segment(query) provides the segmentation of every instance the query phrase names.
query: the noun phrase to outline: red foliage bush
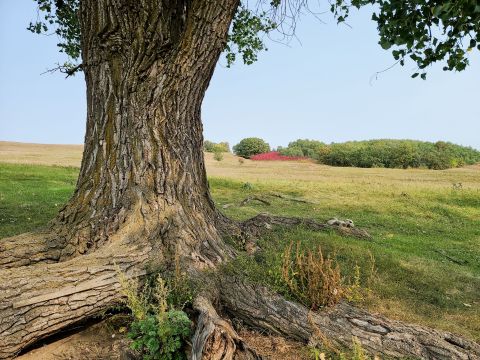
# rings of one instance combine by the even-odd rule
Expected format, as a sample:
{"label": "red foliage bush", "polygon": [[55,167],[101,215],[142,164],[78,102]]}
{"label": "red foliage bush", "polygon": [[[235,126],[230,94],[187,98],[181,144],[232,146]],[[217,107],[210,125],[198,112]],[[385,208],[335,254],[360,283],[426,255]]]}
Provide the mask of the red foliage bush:
{"label": "red foliage bush", "polygon": [[299,156],[296,157],[280,155],[279,152],[273,151],[269,152],[255,155],[250,158],[251,160],[266,161],[284,161],[299,160],[303,160],[307,158]]}

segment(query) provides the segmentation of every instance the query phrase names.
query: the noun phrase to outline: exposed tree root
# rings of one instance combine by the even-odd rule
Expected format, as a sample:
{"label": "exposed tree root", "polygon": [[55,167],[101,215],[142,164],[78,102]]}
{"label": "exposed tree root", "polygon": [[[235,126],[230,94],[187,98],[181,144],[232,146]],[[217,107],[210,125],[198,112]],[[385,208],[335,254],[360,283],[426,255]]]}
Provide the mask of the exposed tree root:
{"label": "exposed tree root", "polygon": [[241,223],[241,226],[245,234],[259,238],[263,232],[270,229],[274,226],[292,227],[295,226],[302,225],[315,231],[335,230],[342,235],[354,236],[358,238],[369,239],[371,238],[370,234],[365,230],[357,227],[349,227],[333,225],[318,222],[312,219],[308,219],[296,217],[289,217],[279,216],[262,213]]}
{"label": "exposed tree root", "polygon": [[[244,206],[253,201],[257,201],[267,206],[269,206],[272,204],[270,202],[263,198],[258,196],[253,195],[247,197],[238,203],[239,208],[240,207]],[[270,193],[266,194],[266,196],[275,197],[289,201],[303,203],[313,204],[315,202],[313,202],[303,199],[291,197],[278,193],[272,192],[274,193]],[[223,210],[224,209],[231,207],[235,205],[234,203],[227,203],[222,206]]]}
{"label": "exposed tree root", "polygon": [[12,357],[24,348],[44,337],[52,334],[78,321],[98,313],[120,302],[119,284],[116,276],[117,266],[130,276],[137,276],[145,274],[145,267],[149,257],[150,248],[116,244],[115,246],[106,246],[100,250],[91,254],[56,264],[47,264],[41,263],[30,266],[7,269],[0,271],[0,359],[7,359]]}
{"label": "exposed tree root", "polygon": [[280,193],[274,192],[267,194],[270,196],[279,198],[290,201],[295,202],[311,204],[314,204],[314,202],[307,200],[299,198],[290,197]]}
{"label": "exposed tree root", "polygon": [[271,205],[268,201],[260,197],[256,196],[249,196],[240,202],[239,206],[244,206],[250,202],[253,201],[257,201],[263,203],[263,204],[268,206]]}
{"label": "exposed tree root", "polygon": [[247,285],[243,282],[232,278],[224,278],[220,287],[222,303],[229,314],[253,327],[263,329],[287,337],[306,342],[312,339],[319,330],[335,347],[349,347],[352,343],[352,337],[356,337],[360,340],[362,345],[369,353],[399,357],[411,356],[426,359],[458,359],[467,360],[480,359],[480,345],[450,333],[388,319],[380,315],[372,314],[343,302],[332,308],[316,313],[311,312],[303,306],[286,300],[279,295],[272,293],[263,287]]}
{"label": "exposed tree root", "polygon": [[255,353],[252,349],[249,349],[230,324],[219,316],[209,300],[205,297],[199,295],[194,304],[195,309],[199,312],[196,331],[193,338],[192,353],[192,360],[230,360],[234,359],[243,360],[261,360],[261,357]]}
{"label": "exposed tree root", "polygon": [[6,238],[0,240],[0,268],[6,268],[24,266],[30,265],[39,262],[45,262],[49,263],[56,262],[60,259],[64,246],[64,241],[49,232],[45,231],[36,233],[26,233],[12,237]]}

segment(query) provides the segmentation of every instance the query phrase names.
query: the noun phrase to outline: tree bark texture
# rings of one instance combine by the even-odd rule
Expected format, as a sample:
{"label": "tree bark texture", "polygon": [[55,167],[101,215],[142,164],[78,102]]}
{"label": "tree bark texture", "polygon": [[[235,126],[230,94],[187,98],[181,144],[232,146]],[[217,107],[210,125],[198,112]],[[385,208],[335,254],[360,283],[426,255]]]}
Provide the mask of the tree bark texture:
{"label": "tree bark texture", "polygon": [[122,298],[120,293],[117,272],[119,268],[129,276],[140,276],[145,274],[145,269],[151,251],[150,247],[140,247],[136,244],[125,243],[120,245],[107,246],[93,253],[55,264],[39,264],[31,266],[6,269],[0,271],[0,359],[9,359],[26,347],[42,338],[118,304]]}
{"label": "tree bark texture", "polygon": [[194,307],[199,313],[196,329],[192,343],[192,349],[191,360],[214,360],[218,359],[231,360],[261,360],[261,357],[248,347],[238,335],[230,323],[220,317],[207,297],[199,296],[195,301]]}
{"label": "tree bark texture", "polygon": [[[218,234],[214,225],[218,213],[210,197],[203,156],[203,131],[200,113],[202,101],[220,54],[225,45],[228,30],[239,0],[205,1],[131,0],[81,0],[80,5],[80,17],[82,40],[82,57],[87,89],[87,120],[84,153],[77,185],[73,196],[53,222],[51,235],[30,240],[46,252],[42,255],[40,250],[34,262],[63,260],[94,251],[110,241],[114,233],[123,232],[126,237],[145,237],[164,251],[189,253],[195,261],[201,260],[207,267],[232,256],[226,248],[219,248]],[[8,247],[9,251],[20,258],[24,249]],[[54,260],[50,250],[53,246],[55,250]]]}
{"label": "tree bark texture", "polygon": [[215,225],[219,216],[210,196],[204,163],[201,104],[216,64],[226,42],[227,33],[239,0],[208,1],[204,0],[80,0],[80,18],[83,68],[86,82],[87,120],[84,152],[78,181],[73,196],[45,232],[33,234],[25,234],[0,241],[0,358],[8,358],[33,342],[117,302],[120,297],[114,275],[114,260],[125,268],[140,271],[149,263],[169,262],[179,253],[185,261],[199,269],[211,267],[232,257],[234,252],[223,243]]}

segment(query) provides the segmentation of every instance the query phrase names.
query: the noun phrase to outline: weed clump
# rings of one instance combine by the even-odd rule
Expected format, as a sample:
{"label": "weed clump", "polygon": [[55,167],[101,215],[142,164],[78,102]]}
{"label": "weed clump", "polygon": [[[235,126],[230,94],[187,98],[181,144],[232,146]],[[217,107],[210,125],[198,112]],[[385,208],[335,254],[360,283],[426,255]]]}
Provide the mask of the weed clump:
{"label": "weed clump", "polygon": [[302,252],[298,242],[294,248],[293,242],[284,250],[282,266],[282,279],[294,296],[313,310],[323,307],[333,306],[339,302],[345,293],[342,283],[341,275],[339,266],[331,257],[324,258],[320,245],[316,251],[309,250]]}
{"label": "weed clump", "polygon": [[159,276],[156,277],[153,288],[149,287],[147,282],[141,291],[138,291],[139,285],[138,280],[132,278],[128,278],[123,272],[119,271],[118,276],[121,286],[121,290],[126,299],[125,301],[127,306],[132,312],[134,319],[130,327],[128,337],[133,340],[130,347],[141,354],[144,360],[181,360],[186,358],[185,353],[182,349],[191,335],[191,322],[186,313],[181,309],[176,308],[169,303],[172,293],[166,281]]}

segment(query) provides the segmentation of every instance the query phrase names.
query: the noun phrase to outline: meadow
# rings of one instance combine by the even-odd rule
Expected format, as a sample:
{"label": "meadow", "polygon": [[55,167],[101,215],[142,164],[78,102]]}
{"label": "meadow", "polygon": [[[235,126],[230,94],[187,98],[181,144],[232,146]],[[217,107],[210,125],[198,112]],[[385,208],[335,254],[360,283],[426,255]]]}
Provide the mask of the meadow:
{"label": "meadow", "polygon": [[[282,215],[313,218],[322,222],[334,217],[353,220],[356,226],[366,229],[373,237],[368,240],[342,236],[332,232],[316,232],[300,227],[288,229],[274,229],[259,241],[263,251],[261,256],[240,255],[231,268],[252,281],[265,283],[279,291],[284,291],[277,277],[283,251],[292,241],[300,243],[303,248],[314,248],[320,245],[325,253],[337,259],[346,282],[354,278],[356,265],[360,269],[361,285],[367,290],[364,297],[358,301],[359,305],[394,318],[427,325],[461,334],[479,342],[480,336],[480,171],[479,165],[447,170],[403,169],[369,169],[330,167],[307,161],[262,162],[246,160],[241,164],[234,155],[226,154],[222,161],[215,161],[212,154],[206,153],[206,161],[211,191],[217,206],[229,216],[236,219],[245,219],[261,212]],[[21,144],[0,143],[0,238],[34,230],[45,226],[71,194],[75,185],[81,153],[81,147],[59,148],[37,148]],[[239,207],[240,201],[252,195],[268,199],[270,205],[253,201]],[[274,193],[285,195],[283,199],[270,195]],[[308,202],[291,201],[292,198],[308,200]]]}

